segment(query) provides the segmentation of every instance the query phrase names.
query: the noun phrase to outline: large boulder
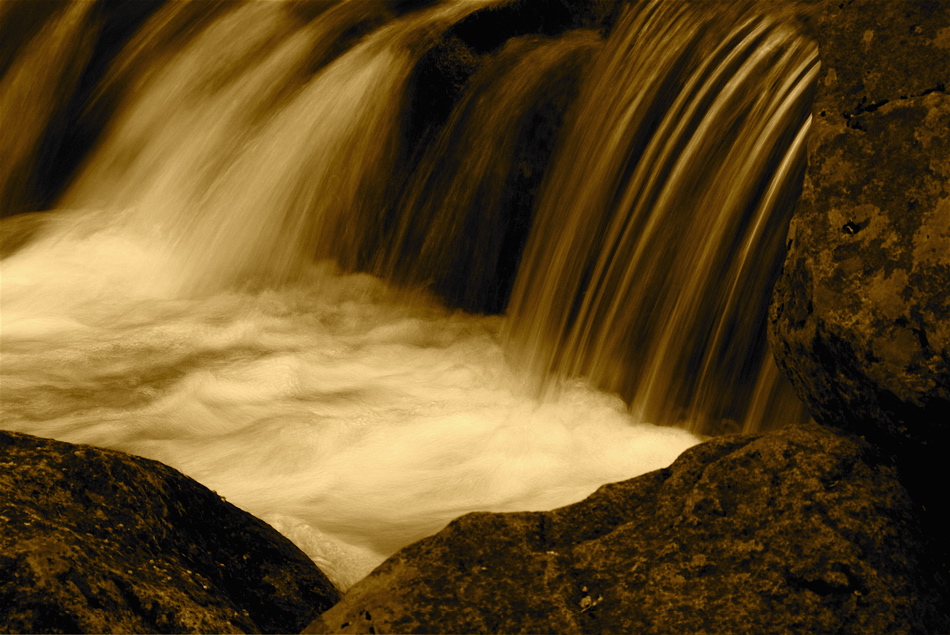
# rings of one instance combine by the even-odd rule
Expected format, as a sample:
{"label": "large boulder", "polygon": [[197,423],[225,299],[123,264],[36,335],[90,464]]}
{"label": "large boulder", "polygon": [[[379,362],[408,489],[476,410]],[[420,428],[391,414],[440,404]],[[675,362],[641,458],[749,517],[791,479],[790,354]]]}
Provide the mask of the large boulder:
{"label": "large boulder", "polygon": [[459,518],[438,534],[403,549],[350,590],[343,600],[304,631],[333,633],[424,632],[678,633],[683,632],[946,632],[950,627],[946,609],[947,585],[927,559],[927,546],[912,503],[890,464],[870,445],[813,424],[759,437],[722,437],[689,450],[669,468],[602,488],[583,502],[549,512],[500,514],[476,513]]}
{"label": "large boulder", "polygon": [[338,593],[316,566],[297,548],[268,525],[222,500],[218,495],[163,464],[125,454],[0,431],[0,632],[95,632],[297,632],[338,599]]}
{"label": "large boulder", "polygon": [[915,0],[836,0],[826,2],[814,22],[822,63],[803,191],[789,232],[787,261],[773,297],[770,340],[776,359],[818,421],[847,428],[912,457],[928,445],[941,451],[950,430],[950,97],[946,92],[950,74],[950,3]]}
{"label": "large boulder", "polygon": [[[776,285],[770,312],[770,341],[775,358],[816,420],[863,435],[896,457],[902,480],[916,502],[929,533],[936,538],[947,535],[944,455],[950,440],[950,97],[946,92],[950,74],[950,3],[919,0],[825,0],[811,25],[820,47],[822,67],[809,141],[807,172],[788,238],[789,250],[782,275]],[[950,550],[944,540],[932,556],[950,569]]]}

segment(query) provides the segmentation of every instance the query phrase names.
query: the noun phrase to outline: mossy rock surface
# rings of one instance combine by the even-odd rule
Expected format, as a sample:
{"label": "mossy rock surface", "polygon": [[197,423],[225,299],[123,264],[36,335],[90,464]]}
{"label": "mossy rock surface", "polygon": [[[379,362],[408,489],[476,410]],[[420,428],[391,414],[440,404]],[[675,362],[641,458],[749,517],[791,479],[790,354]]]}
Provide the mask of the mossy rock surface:
{"label": "mossy rock surface", "polygon": [[121,453],[0,431],[0,632],[118,633],[149,632],[297,632],[340,597],[330,582],[303,553],[271,527],[221,499],[217,494],[161,463]]}
{"label": "mossy rock surface", "polygon": [[950,3],[907,0],[827,2],[815,23],[822,64],[803,192],[790,228],[787,260],[773,297],[770,338],[774,354],[817,420],[867,435],[879,443],[905,445],[909,454],[924,446],[943,446],[950,437],[950,96],[946,91],[950,78]]}

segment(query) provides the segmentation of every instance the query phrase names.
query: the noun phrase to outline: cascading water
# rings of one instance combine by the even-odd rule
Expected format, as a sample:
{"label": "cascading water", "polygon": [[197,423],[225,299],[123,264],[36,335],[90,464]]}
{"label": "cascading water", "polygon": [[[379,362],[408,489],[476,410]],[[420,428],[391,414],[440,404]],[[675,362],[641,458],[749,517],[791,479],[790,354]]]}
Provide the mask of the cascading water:
{"label": "cascading water", "polygon": [[796,401],[780,384],[764,344],[764,317],[784,233],[772,226],[787,210],[803,159],[802,147],[817,65],[816,48],[784,24],[731,7],[699,14],[686,3],[648,2],[627,13],[592,71],[542,199],[509,308],[509,335],[539,376],[585,376],[604,389],[620,392],[646,420],[683,425],[704,433],[724,419],[745,423],[746,431],[760,429]]}
{"label": "cascading water", "polygon": [[[129,451],[175,466],[290,536],[344,588],[392,553],[468,511],[546,509],[578,500],[600,486],[667,465],[698,439],[681,428],[647,424],[734,420],[784,422],[774,414],[783,397],[761,340],[763,307],[785,231],[783,218],[798,175],[816,52],[783,21],[736,8],[710,17],[684,3],[638,2],[626,9],[607,40],[594,30],[519,37],[480,56],[446,119],[409,138],[419,62],[454,27],[479,10],[507,5],[505,0],[432,3],[393,12],[384,2],[163,3],[128,43],[92,94],[89,113],[70,119],[65,97],[92,53],[93,5],[82,0],[61,3],[0,60],[4,128],[0,178],[4,215],[24,211],[54,133],[98,112],[106,127],[51,211],[5,219],[2,270],[2,428]],[[25,15],[19,5],[0,11],[0,34]],[[491,312],[507,306],[508,316],[468,314],[444,305]],[[14,130],[17,112],[32,115]]]}
{"label": "cascading water", "polygon": [[413,283],[429,283],[434,290],[454,303],[470,310],[503,309],[520,252],[519,229],[530,224],[531,207],[509,200],[538,184],[539,178],[525,169],[524,140],[540,117],[559,117],[593,51],[600,47],[602,39],[590,31],[579,30],[557,38],[526,37],[513,39],[468,82],[467,88],[438,139],[429,146],[399,208],[390,240],[376,249],[377,271],[382,277]]}

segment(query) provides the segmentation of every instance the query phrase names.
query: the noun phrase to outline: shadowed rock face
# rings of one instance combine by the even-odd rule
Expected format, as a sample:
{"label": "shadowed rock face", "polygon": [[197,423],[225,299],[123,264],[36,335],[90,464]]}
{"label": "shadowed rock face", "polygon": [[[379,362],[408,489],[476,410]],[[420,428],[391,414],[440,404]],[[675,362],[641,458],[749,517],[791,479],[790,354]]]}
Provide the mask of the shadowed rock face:
{"label": "shadowed rock face", "polygon": [[945,90],[950,79],[950,5],[943,1],[829,1],[815,24],[823,65],[809,144],[809,162],[801,198],[790,231],[788,257],[771,306],[771,343],[777,360],[818,421],[845,427],[886,444],[910,439],[907,452],[914,452],[920,444],[943,445],[950,426],[950,97]]}
{"label": "shadowed rock face", "polygon": [[770,342],[776,359],[817,421],[859,433],[896,457],[902,481],[913,497],[936,547],[931,557],[950,568],[950,551],[941,537],[946,535],[945,453],[950,440],[950,94],[950,3],[919,0],[884,1],[827,1],[813,24],[820,49],[822,65],[803,191],[790,228],[788,256],[770,310]]}
{"label": "shadowed rock face", "polygon": [[222,500],[219,496],[176,471],[156,462],[115,452],[0,431],[0,632],[296,632],[338,599],[338,593],[314,564],[297,548],[266,524]]}
{"label": "shadowed rock face", "polygon": [[668,469],[602,488],[583,502],[550,512],[505,514],[476,513],[462,517],[438,534],[400,551],[352,589],[341,601],[304,632],[556,632],[560,633],[791,632],[918,632],[947,630],[950,621],[942,611],[944,584],[928,566],[925,543],[909,498],[889,464],[881,461],[872,446],[812,425],[759,437],[722,437],[689,450]]}

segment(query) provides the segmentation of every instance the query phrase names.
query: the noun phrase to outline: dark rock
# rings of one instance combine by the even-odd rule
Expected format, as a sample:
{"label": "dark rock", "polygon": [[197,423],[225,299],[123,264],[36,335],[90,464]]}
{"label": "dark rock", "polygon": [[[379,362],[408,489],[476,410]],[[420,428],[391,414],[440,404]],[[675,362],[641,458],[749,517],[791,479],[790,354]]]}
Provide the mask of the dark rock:
{"label": "dark rock", "polygon": [[[584,38],[589,48],[612,27],[625,3],[611,0],[509,0],[477,9],[451,26],[417,42],[420,58],[412,73],[404,115],[399,174],[393,180],[402,184],[393,191],[404,193],[401,204],[392,206],[366,237],[356,263],[343,263],[345,268],[363,268],[404,284],[427,284],[451,306],[472,311],[498,313],[505,308],[540,187],[564,113],[576,90],[580,68],[586,63],[588,50],[578,50],[577,41]],[[483,207],[489,223],[474,231],[463,221],[458,222],[458,232],[492,235],[484,240],[458,241],[428,238],[440,250],[454,253],[472,279],[457,276],[458,266],[446,261],[433,270],[429,253],[419,257],[425,264],[407,262],[393,245],[406,205],[424,205],[420,188],[433,200],[443,193],[432,181],[450,180],[452,156],[439,174],[432,171],[433,155],[451,152],[443,146],[449,139],[460,143],[454,147],[471,148],[471,139],[454,139],[466,125],[471,126],[475,102],[493,103],[498,97],[489,91],[502,89],[496,80],[518,51],[527,59],[526,51],[549,39],[575,50],[574,58],[554,67],[539,59],[536,83],[561,87],[557,92],[537,91],[536,104],[519,109],[531,117],[522,122],[523,137],[507,144],[496,139],[496,156],[484,162],[512,165],[514,169],[508,174],[497,168],[497,200],[479,200],[476,192],[464,203],[471,208]],[[428,0],[412,0],[392,5],[399,12],[429,7]],[[428,228],[416,219],[414,232],[422,237]],[[486,130],[497,133],[506,122],[491,122]],[[470,222],[477,222],[476,216],[462,214]],[[452,205],[442,201],[440,209],[452,209]],[[425,269],[419,281],[414,269]],[[471,181],[479,181],[483,175],[474,174]],[[432,270],[442,272],[432,280]]]}
{"label": "dark rock", "polygon": [[829,2],[816,23],[823,71],[809,141],[809,162],[802,195],[790,229],[788,258],[772,299],[770,340],[777,360],[818,421],[844,427],[886,444],[911,439],[918,444],[946,440],[950,419],[950,98],[945,92],[950,76],[950,3],[884,2]]}
{"label": "dark rock", "polygon": [[[547,3],[534,0],[509,0],[476,10],[436,36],[434,41],[423,40],[424,51],[414,71],[411,85],[405,135],[409,143],[407,160],[422,148],[447,120],[452,109],[460,100],[464,86],[479,67],[509,40],[527,35],[558,36],[570,30],[590,29],[605,33],[613,26],[624,3],[611,0],[555,0]],[[405,11],[428,7],[431,0],[392,0],[395,11]]]}
{"label": "dark rock", "polygon": [[417,66],[413,82],[415,93],[410,101],[411,119],[407,135],[410,140],[418,139],[427,128],[441,126],[446,120],[451,109],[459,100],[464,85],[488,56],[513,38],[529,35],[557,36],[574,29],[591,29],[606,33],[616,20],[624,3],[611,0],[555,0],[551,2],[538,2],[534,0],[508,0],[473,12],[450,27],[431,44]]}
{"label": "dark rock", "polygon": [[617,18],[625,3],[600,0],[555,0],[540,2],[536,0],[511,0],[505,3],[489,6],[482,10],[474,12],[453,26],[450,32],[479,53],[490,52],[497,49],[510,38],[525,35],[542,35],[555,36],[572,29],[596,29],[607,32]]}
{"label": "dark rock", "polygon": [[266,524],[229,504],[214,493],[165,465],[125,454],[0,431],[0,632],[296,632],[339,598],[330,582],[301,551]]}
{"label": "dark rock", "polygon": [[950,4],[945,2],[829,0],[811,24],[820,48],[822,65],[802,194],[790,227],[788,255],[770,308],[770,342],[776,359],[817,421],[858,433],[895,456],[903,482],[923,514],[928,530],[940,546],[933,556],[950,568],[950,551],[940,537],[946,534],[943,457],[950,440],[950,97],[945,93],[950,76]]}
{"label": "dark rock", "polygon": [[722,437],[689,450],[669,468],[602,488],[583,502],[549,512],[504,514],[472,513],[453,522],[443,532],[403,549],[356,586],[304,632],[553,632],[557,633],[816,632],[874,633],[948,631],[950,622],[945,610],[947,582],[930,568],[915,509],[891,466],[872,445],[813,424],[759,437]]}

